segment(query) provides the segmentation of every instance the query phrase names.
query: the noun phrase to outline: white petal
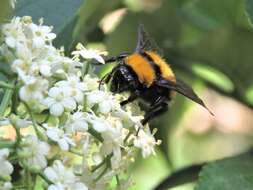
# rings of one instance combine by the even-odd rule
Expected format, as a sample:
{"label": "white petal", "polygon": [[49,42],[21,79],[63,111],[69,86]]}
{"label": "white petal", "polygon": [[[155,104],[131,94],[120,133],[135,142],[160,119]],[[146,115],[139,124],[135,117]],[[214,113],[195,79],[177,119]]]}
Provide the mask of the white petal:
{"label": "white petal", "polygon": [[74,92],[75,96],[74,94],[74,97],[77,103],[79,103],[83,102],[84,96],[84,95],[81,91],[76,89]]}
{"label": "white petal", "polygon": [[32,33],[36,33],[39,29],[39,26],[33,23],[30,23],[28,27]]}
{"label": "white petal", "polygon": [[6,181],[8,182],[4,182],[3,189],[1,190],[9,190],[14,189],[11,187],[13,187],[11,183],[12,182]]}
{"label": "white petal", "polygon": [[51,76],[51,67],[50,66],[46,64],[42,64],[41,66],[40,64],[40,72],[43,76],[47,77]]}
{"label": "white petal", "polygon": [[44,97],[41,91],[35,91],[33,92],[32,93],[32,98],[38,101],[39,102],[43,102],[44,98]]}
{"label": "white petal", "polygon": [[88,190],[88,188],[82,183],[77,182],[73,184],[75,185],[74,186],[73,189],[78,190]]}
{"label": "white petal", "polygon": [[84,91],[86,86],[85,83],[81,82],[80,81],[77,85],[77,88],[80,90]]}
{"label": "white petal", "polygon": [[[40,28],[41,32],[45,33],[50,33],[51,32],[51,28],[48,26],[47,26],[43,25],[45,26],[40,26]],[[48,35],[49,34],[47,34],[47,35]]]}
{"label": "white petal", "polygon": [[70,98],[65,98],[62,102],[63,106],[69,111],[71,111],[75,109],[76,107],[76,103],[73,98],[69,97]]}
{"label": "white petal", "polygon": [[10,36],[5,38],[5,42],[9,47],[14,48],[15,48],[16,42],[16,40],[12,37]]}
{"label": "white petal", "polygon": [[9,153],[9,149],[5,148],[1,149],[0,150],[0,158],[8,157]]}
{"label": "white petal", "polygon": [[28,101],[30,97],[30,93],[27,92],[27,88],[24,86],[20,88],[22,89],[19,90],[19,95],[20,99],[24,101]]}
{"label": "white petal", "polygon": [[61,188],[60,186],[56,185],[50,185],[48,188],[48,190],[64,190],[64,187]]}
{"label": "white petal", "polygon": [[55,84],[55,86],[60,87],[66,87],[67,86],[68,87],[69,86],[68,81],[62,80],[58,82]]}
{"label": "white petal", "polygon": [[33,164],[36,165],[37,165],[41,168],[45,168],[47,165],[47,161],[44,155],[39,154],[41,153],[36,153],[38,154],[34,157],[33,158]]}
{"label": "white petal", "polygon": [[92,159],[96,165],[101,163],[103,160],[102,156],[98,153],[94,153],[92,156]]}
{"label": "white petal", "polygon": [[48,145],[46,142],[40,141],[41,142],[37,145],[38,147],[36,148],[38,148],[41,155],[47,155],[49,153],[50,149],[49,143]]}
{"label": "white petal", "polygon": [[56,38],[56,34],[52,33],[48,33],[50,34],[47,34],[47,40],[51,41],[52,40]]}
{"label": "white petal", "polygon": [[12,66],[15,68],[16,67],[22,67],[22,66],[24,63],[24,61],[20,59],[16,59],[12,62]]}
{"label": "white petal", "polygon": [[76,130],[77,130],[81,132],[84,132],[88,130],[88,125],[86,121],[77,121],[76,123],[75,121],[75,125],[74,123]]}
{"label": "white petal", "polygon": [[58,93],[62,93],[61,92],[60,88],[56,87],[52,87],[49,91],[48,93],[49,95],[50,96],[54,98],[55,98],[60,94]]}
{"label": "white petal", "polygon": [[0,175],[10,175],[13,171],[13,167],[11,163],[7,161],[0,160],[1,162],[0,171]]}
{"label": "white petal", "polygon": [[103,57],[98,54],[94,54],[93,57],[94,59],[103,64],[105,64],[105,62],[103,58]]}
{"label": "white petal", "polygon": [[43,104],[49,107],[50,107],[57,102],[53,99],[54,98],[48,97],[43,101]]}
{"label": "white petal", "polygon": [[39,37],[35,37],[33,40],[33,47],[38,48],[40,48],[44,46],[45,44],[45,42],[43,38]]}
{"label": "white petal", "polygon": [[103,101],[105,102],[101,102],[99,105],[99,109],[101,113],[106,114],[110,112],[112,108],[112,106],[110,102],[111,101]]}
{"label": "white petal", "polygon": [[83,58],[87,59],[91,59],[93,57],[90,52],[91,51],[89,51],[86,49],[82,49],[82,50],[78,52]]}
{"label": "white petal", "polygon": [[58,175],[52,167],[47,167],[44,171],[44,173],[46,176],[48,178],[52,181],[54,182],[58,180]]}
{"label": "white petal", "polygon": [[48,137],[52,140],[57,142],[57,140],[58,142],[60,138],[59,135],[59,131],[56,129],[52,129],[54,128],[47,130],[46,134],[47,134]]}
{"label": "white petal", "polygon": [[50,108],[50,114],[54,115],[55,116],[61,116],[64,111],[64,107],[59,103],[57,103],[53,104]]}
{"label": "white petal", "polygon": [[76,145],[73,139],[72,139],[68,137],[64,137],[65,141],[70,145],[72,146],[76,146]]}
{"label": "white petal", "polygon": [[18,58],[19,56],[19,58],[24,60],[29,61],[31,60],[32,54],[31,50],[27,48],[27,46],[21,43],[17,43],[16,46],[16,53]]}
{"label": "white petal", "polygon": [[96,131],[101,132],[103,132],[107,130],[107,125],[106,124],[99,121],[94,121],[93,123],[93,127]]}
{"label": "white petal", "polygon": [[66,151],[70,150],[69,149],[69,145],[65,139],[60,139],[58,142],[59,147],[60,145],[61,150]]}
{"label": "white petal", "polygon": [[87,103],[90,105],[101,102],[101,101],[105,100],[105,92],[101,91],[95,91],[91,93],[87,96]]}

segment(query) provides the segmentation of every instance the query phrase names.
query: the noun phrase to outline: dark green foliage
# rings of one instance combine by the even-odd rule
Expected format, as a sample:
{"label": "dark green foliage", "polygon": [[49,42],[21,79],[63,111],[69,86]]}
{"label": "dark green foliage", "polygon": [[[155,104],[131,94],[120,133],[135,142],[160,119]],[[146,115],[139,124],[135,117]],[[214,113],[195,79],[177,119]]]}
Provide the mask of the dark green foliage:
{"label": "dark green foliage", "polygon": [[27,0],[19,0],[16,6],[14,13],[15,16],[32,16],[33,20],[36,21],[41,18],[44,18],[45,24],[54,26],[54,32],[59,33],[66,27],[68,23],[72,21],[73,17],[77,14],[77,11],[80,7],[84,1],[82,0],[45,0],[41,1]]}
{"label": "dark green foliage", "polygon": [[200,174],[200,177],[197,185],[194,190],[240,190],[238,189],[247,190],[252,190],[253,186],[253,151],[249,152],[249,153],[238,156],[231,158],[229,158],[211,163],[205,166],[204,167]]}
{"label": "dark green foliage", "polygon": [[[35,22],[43,16],[45,24],[53,25],[58,37],[54,42],[57,47],[64,46],[67,54],[71,51],[77,43],[97,42],[104,43],[110,55],[116,55],[122,52],[131,52],[135,50],[138,24],[142,23],[164,52],[164,57],[178,76],[192,86],[196,84],[202,88],[207,86],[235,99],[249,107],[253,108],[253,95],[249,95],[253,88],[253,28],[253,0],[164,0],[162,6],[153,12],[128,10],[115,30],[105,35],[99,25],[102,18],[113,11],[127,6],[123,1],[117,0],[111,1],[97,0],[18,0],[13,15],[18,16],[30,15]],[[200,174],[200,178],[195,190],[236,190],[240,189],[247,190],[253,189],[253,152],[207,164]],[[188,101],[182,97],[177,96],[169,112],[154,120],[151,124],[158,129],[157,137],[163,141],[161,148],[169,163],[174,155],[170,155],[170,149],[176,142],[170,142],[170,134],[178,125],[182,119],[188,107]],[[1,22],[9,18],[10,7],[7,0],[2,0],[0,18]],[[188,178],[182,175],[174,175],[177,185],[187,182]],[[4,67],[4,63],[0,63],[1,78],[8,80],[4,74],[8,75],[9,69]],[[108,66],[102,72],[108,72],[112,66]],[[205,68],[211,75],[205,77]],[[0,97],[3,97],[3,91],[0,91]]]}

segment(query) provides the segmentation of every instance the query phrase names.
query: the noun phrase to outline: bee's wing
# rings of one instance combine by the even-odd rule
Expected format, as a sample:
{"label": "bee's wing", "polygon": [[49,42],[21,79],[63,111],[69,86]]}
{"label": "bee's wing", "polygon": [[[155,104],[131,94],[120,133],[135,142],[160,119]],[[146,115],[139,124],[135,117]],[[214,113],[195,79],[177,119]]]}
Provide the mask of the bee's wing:
{"label": "bee's wing", "polygon": [[208,110],[211,115],[214,115],[207,107],[205,104],[198,96],[193,90],[192,88],[182,81],[178,79],[177,80],[176,82],[166,80],[162,79],[156,82],[160,86],[162,86],[168,88],[177,92],[183,95],[188,98],[204,107],[204,108]]}
{"label": "bee's wing", "polygon": [[143,24],[140,24],[138,28],[137,44],[136,49],[137,52],[148,51],[154,51],[160,55],[162,56],[163,54],[162,50],[159,47],[154,40],[153,40],[145,29]]}

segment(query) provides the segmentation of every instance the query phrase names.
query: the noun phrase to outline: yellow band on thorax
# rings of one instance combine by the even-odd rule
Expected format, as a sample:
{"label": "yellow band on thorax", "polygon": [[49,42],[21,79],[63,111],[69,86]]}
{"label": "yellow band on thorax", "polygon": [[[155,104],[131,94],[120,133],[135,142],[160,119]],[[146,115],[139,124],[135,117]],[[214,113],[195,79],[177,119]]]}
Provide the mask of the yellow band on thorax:
{"label": "yellow band on thorax", "polygon": [[154,52],[150,51],[146,51],[145,53],[149,55],[152,59],[153,61],[160,69],[162,77],[168,80],[172,81],[176,81],[175,75],[174,74],[171,68],[170,67],[161,56]]}
{"label": "yellow band on thorax", "polygon": [[148,86],[150,86],[153,82],[154,81],[156,76],[154,70],[148,61],[141,55],[137,53],[133,53],[125,58],[125,60],[126,64],[130,66],[136,74],[137,75],[140,82],[145,84]]}

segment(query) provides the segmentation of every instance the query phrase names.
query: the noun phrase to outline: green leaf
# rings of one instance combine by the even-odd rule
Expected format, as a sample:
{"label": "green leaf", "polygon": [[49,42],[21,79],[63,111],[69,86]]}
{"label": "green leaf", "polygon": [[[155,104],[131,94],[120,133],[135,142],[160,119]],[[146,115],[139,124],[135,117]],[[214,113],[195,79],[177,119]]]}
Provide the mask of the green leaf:
{"label": "green leaf", "polygon": [[234,89],[233,83],[232,82],[228,77],[218,70],[217,70],[214,68],[207,65],[199,64],[193,64],[192,67],[193,72],[198,76],[207,81],[211,83],[212,83],[220,88],[225,90],[227,92],[232,92]]}
{"label": "green leaf", "polygon": [[[227,78],[229,80],[234,84],[234,90],[230,93],[226,93],[227,89],[226,88],[230,88],[231,84],[227,87],[222,89],[221,85],[217,85],[217,89],[219,89],[226,94],[231,96],[242,102],[249,106],[253,106],[253,104],[247,99],[246,94],[247,90],[251,87],[253,79],[252,71],[253,67],[252,61],[253,57],[252,51],[253,47],[253,30],[246,30],[239,27],[231,26],[224,26],[206,33],[198,42],[191,45],[187,47],[182,48],[180,53],[182,57],[189,61],[187,66],[193,66],[194,62],[198,62],[209,66],[219,71],[224,74]],[[194,66],[192,69],[194,70]]]}
{"label": "green leaf", "polygon": [[78,41],[81,42],[86,43],[87,41],[87,36],[90,34],[94,34],[95,32],[96,27],[98,27],[98,24],[105,15],[116,9],[120,7],[122,1],[118,0],[111,1],[99,0],[86,0],[84,5],[86,5],[81,8],[80,15],[80,19],[78,23],[78,27],[75,32],[75,35],[79,36],[78,37]]}
{"label": "green leaf", "polygon": [[201,170],[199,181],[197,185],[194,190],[240,190],[238,189],[247,190],[252,190],[253,186],[253,151],[249,152],[249,153],[229,158],[214,162],[204,166],[202,172]]}
{"label": "green leaf", "polygon": [[253,25],[253,0],[245,0],[245,8],[246,14],[249,20],[249,22],[251,25],[252,27]]}
{"label": "green leaf", "polygon": [[199,173],[201,170],[203,166],[203,164],[198,164],[200,165],[194,165],[177,171],[173,173],[166,178],[159,184],[153,189],[156,190],[164,190],[170,188],[171,188],[182,185],[188,183],[196,181],[198,178]]}
{"label": "green leaf", "polygon": [[53,44],[57,47],[61,47],[61,46],[65,47],[65,51],[66,55],[69,55],[73,47],[74,43],[74,38],[73,33],[79,17],[76,14],[76,16],[72,18],[72,19],[65,27],[57,36],[57,37],[53,42]]}
{"label": "green leaf", "polygon": [[0,13],[0,23],[3,23],[1,22],[6,21],[6,19],[9,15],[11,11],[10,1],[8,0],[1,0]]}
{"label": "green leaf", "polygon": [[[4,95],[1,101],[0,108],[0,118],[2,118],[4,116],[5,112],[9,105],[13,94],[13,89],[6,89],[4,93]],[[10,85],[14,85],[15,84],[15,80],[12,80],[10,83]]]}
{"label": "green leaf", "polygon": [[116,55],[122,52],[133,52],[135,48],[137,40],[137,30],[140,23],[144,24],[145,27],[148,32],[155,41],[158,42],[158,46],[162,48],[165,46],[169,46],[170,47],[176,44],[179,39],[182,20],[179,18],[175,8],[171,6],[170,1],[164,1],[163,5],[160,9],[155,11],[151,13],[135,12],[128,12],[124,17],[118,27],[111,33],[107,36],[106,40],[106,44],[110,53],[113,55]]}
{"label": "green leaf", "polygon": [[165,158],[162,152],[158,149],[156,151],[156,155],[154,156],[149,156],[148,158],[144,159],[142,157],[140,153],[136,160],[131,166],[128,171],[128,174],[132,176],[132,179],[134,179],[135,185],[129,188],[128,190],[149,190],[153,189],[156,185],[170,173],[170,167],[167,163]]}
{"label": "green leaf", "polygon": [[244,13],[244,0],[225,0],[221,1],[217,0],[203,0],[199,1],[190,1],[183,6],[180,11],[186,20],[190,22],[197,27],[206,30],[212,29],[216,28],[225,24],[232,24],[237,25],[244,26],[248,29],[248,25],[246,17]]}
{"label": "green leaf", "polygon": [[79,9],[83,2],[83,0],[45,0],[41,1],[35,0],[18,0],[17,3],[16,8],[14,14],[16,16],[26,16],[24,15],[32,16],[34,20],[35,21],[41,18],[44,18],[44,20],[47,25],[51,25],[54,26],[54,32],[59,33],[67,26],[69,22],[71,22],[73,18],[76,14],[78,9]]}

